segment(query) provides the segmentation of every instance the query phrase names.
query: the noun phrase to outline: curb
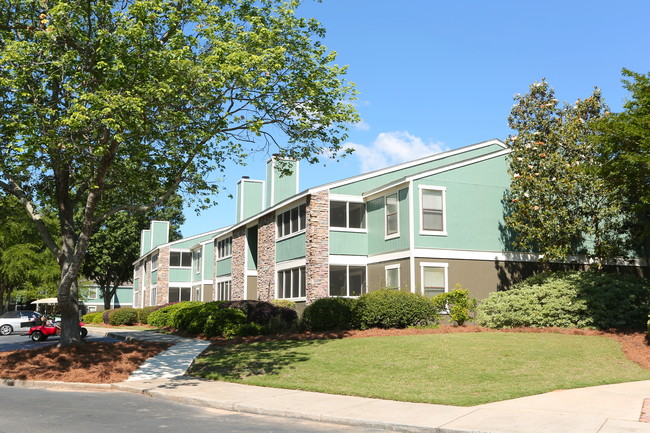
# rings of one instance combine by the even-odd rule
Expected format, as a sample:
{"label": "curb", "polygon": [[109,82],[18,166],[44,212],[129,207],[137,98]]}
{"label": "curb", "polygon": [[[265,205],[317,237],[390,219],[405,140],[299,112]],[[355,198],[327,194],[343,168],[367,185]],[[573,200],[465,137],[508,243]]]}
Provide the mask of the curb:
{"label": "curb", "polygon": [[76,382],[46,381],[14,380],[16,379],[0,379],[0,387],[28,388],[68,390],[99,391],[110,391],[115,389],[113,383],[105,384],[101,383],[97,384],[92,383]]}

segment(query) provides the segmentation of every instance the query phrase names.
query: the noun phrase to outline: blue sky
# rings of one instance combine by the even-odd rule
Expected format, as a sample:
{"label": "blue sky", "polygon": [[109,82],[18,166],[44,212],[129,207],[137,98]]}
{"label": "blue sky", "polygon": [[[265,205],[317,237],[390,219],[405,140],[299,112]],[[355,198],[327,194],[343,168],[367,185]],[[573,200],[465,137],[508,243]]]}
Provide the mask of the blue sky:
{"label": "blue sky", "polygon": [[[339,55],[336,63],[349,66],[347,79],[355,83],[360,94],[355,104],[363,120],[350,128],[348,144],[358,150],[340,162],[329,161],[313,166],[300,162],[300,190],[438,152],[461,147],[494,138],[505,139],[511,132],[506,124],[515,93],[525,93],[531,83],[546,78],[555,89],[558,100],[571,102],[588,96],[596,85],[613,111],[620,111],[627,94],[620,82],[623,67],[642,73],[650,73],[650,0],[555,0],[539,2],[525,1],[464,1],[408,0],[400,2],[381,0],[325,0],[321,3],[307,0],[297,14],[317,18],[328,31],[324,44]],[[231,166],[221,177],[223,192],[215,199],[218,205],[197,215],[191,208],[186,210],[186,222],[182,227],[183,236],[188,236],[231,224],[235,218],[234,196],[237,181],[244,175],[263,180],[266,154],[255,154],[245,167]]]}

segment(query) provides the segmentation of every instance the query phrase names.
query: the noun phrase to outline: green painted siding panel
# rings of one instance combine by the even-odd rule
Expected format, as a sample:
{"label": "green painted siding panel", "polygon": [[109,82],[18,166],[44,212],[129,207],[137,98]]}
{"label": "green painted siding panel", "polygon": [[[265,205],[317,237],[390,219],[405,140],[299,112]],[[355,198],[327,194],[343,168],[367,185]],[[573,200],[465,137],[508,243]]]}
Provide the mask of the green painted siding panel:
{"label": "green painted siding panel", "polygon": [[173,250],[184,249],[188,249],[200,243],[211,239],[215,236],[216,232],[212,232],[185,240],[180,240],[171,244],[170,247]]}
{"label": "green painted siding panel", "polygon": [[[500,157],[419,180],[414,183],[414,188],[417,192],[414,197],[414,209],[417,214],[415,220],[415,243],[417,247],[487,251],[503,251],[503,245],[500,228],[504,225],[502,201],[509,182],[505,157]],[[420,197],[418,185],[428,185],[446,187],[446,226],[447,236],[434,236],[420,235]]]}
{"label": "green painted siding panel", "polygon": [[256,226],[248,229],[247,232],[246,242],[247,246],[247,270],[257,270],[258,244],[258,227]]}
{"label": "green painted siding panel", "polygon": [[141,233],[141,256],[145,255],[147,253],[152,249],[150,247],[151,243],[151,234],[150,230],[143,230]]}
{"label": "green painted siding panel", "polygon": [[216,274],[218,276],[228,275],[232,273],[232,260],[231,258],[228,258],[217,261],[217,265]]}
{"label": "green painted siding panel", "polygon": [[305,233],[302,233],[284,240],[278,241],[276,244],[276,262],[282,262],[288,260],[305,257],[305,253],[306,237]]}
{"label": "green painted siding panel", "polygon": [[245,181],[241,183],[244,187],[243,196],[244,201],[243,204],[243,213],[241,217],[242,220],[257,214],[263,210],[264,198],[264,184],[260,182]]}
{"label": "green painted siding panel", "polygon": [[329,191],[333,194],[341,194],[360,195],[373,189],[413,174],[419,173],[431,170],[463,160],[472,158],[498,151],[503,150],[503,148],[496,144],[473,150],[450,156],[437,160],[417,165],[400,170],[376,176],[368,179],[334,188]]}
{"label": "green painted siding panel", "polygon": [[157,272],[159,271],[152,271],[151,274],[151,283],[153,284],[157,283]]}
{"label": "green painted siding panel", "polygon": [[132,304],[133,300],[133,292],[132,288],[128,287],[118,287],[114,300],[116,304],[122,304],[120,305],[128,304]]}
{"label": "green painted siding panel", "polygon": [[214,273],[214,262],[215,256],[214,243],[209,243],[204,246],[203,251],[203,265],[202,272],[204,280],[209,280],[213,279]]}
{"label": "green painted siding panel", "polygon": [[265,202],[267,208],[273,206],[271,193],[273,185],[271,181],[272,177],[272,162],[273,161],[269,160],[266,165],[266,181]]}
{"label": "green painted siding panel", "polygon": [[292,174],[287,176],[280,176],[280,174],[276,169],[274,172],[274,204],[278,203],[294,195],[298,192],[297,183],[297,178],[298,174],[297,171],[298,167],[295,161],[290,163],[292,170]]}
{"label": "green painted siding panel", "polygon": [[408,194],[408,189],[399,190],[398,198],[399,202],[398,218],[399,222],[399,237],[385,240],[385,219],[384,196],[367,202],[368,249],[368,254],[371,255],[407,249],[409,248],[409,217]]}
{"label": "green painted siding panel", "polygon": [[167,243],[169,239],[169,223],[164,221],[151,221],[151,232],[152,248],[162,245]]}
{"label": "green painted siding panel", "polygon": [[335,231],[330,230],[330,235],[329,244],[330,254],[337,255],[360,255],[364,256],[368,254],[368,233],[362,233]]}
{"label": "green painted siding panel", "polygon": [[191,268],[170,268],[169,273],[169,282],[191,282],[191,272],[192,272]]}

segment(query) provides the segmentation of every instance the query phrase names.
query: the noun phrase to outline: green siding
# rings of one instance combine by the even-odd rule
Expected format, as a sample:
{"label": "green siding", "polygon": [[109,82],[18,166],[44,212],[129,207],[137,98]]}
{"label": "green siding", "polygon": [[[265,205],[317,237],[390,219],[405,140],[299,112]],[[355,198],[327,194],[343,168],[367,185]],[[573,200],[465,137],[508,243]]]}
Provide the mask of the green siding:
{"label": "green siding", "polygon": [[271,179],[272,181],[272,160],[268,160],[266,166],[266,184],[265,199],[266,207],[270,207],[275,203],[272,203],[271,195],[272,185]]}
{"label": "green siding", "polygon": [[[509,182],[505,157],[500,157],[414,181],[414,211],[416,215],[414,219],[415,241],[416,247],[488,251],[500,251],[504,249],[500,230],[504,223],[502,201]],[[419,185],[428,185],[446,187],[446,226],[447,236],[420,235],[420,202]]]}
{"label": "green siding", "polygon": [[132,304],[133,300],[133,291],[131,287],[118,287],[115,297],[114,302],[117,304]]}
{"label": "green siding", "polygon": [[215,254],[214,243],[209,243],[204,246],[203,251],[203,263],[202,272],[204,280],[212,280],[214,275],[214,264]]}
{"label": "green siding", "polygon": [[258,244],[258,227],[256,226],[248,229],[247,232],[246,242],[247,246],[247,270],[257,270]]}
{"label": "green siding", "polygon": [[169,273],[169,282],[192,282],[191,278],[192,268],[170,268]]}
{"label": "green siding", "polygon": [[171,244],[170,247],[173,250],[177,250],[188,249],[200,243],[211,239],[215,236],[217,231],[213,231],[208,233],[191,238],[177,241]]}
{"label": "green siding", "polygon": [[300,234],[287,239],[276,242],[276,262],[282,262],[288,260],[305,257],[306,236],[304,232]]}
{"label": "green siding", "polygon": [[232,259],[230,258],[225,258],[227,259],[222,259],[218,261],[217,262],[216,276],[219,276],[228,275],[232,273]]}
{"label": "green siding", "polygon": [[372,177],[371,178],[333,188],[329,192],[333,194],[341,194],[360,195],[373,189],[411,175],[435,169],[446,165],[498,151],[503,150],[499,145],[494,144],[485,147],[453,155],[429,162],[420,164],[399,170]]}
{"label": "green siding", "polygon": [[164,221],[151,221],[151,234],[152,248],[168,243],[169,237],[169,223]]}
{"label": "green siding", "polygon": [[295,161],[291,161],[290,163],[292,174],[287,176],[281,176],[279,170],[274,170],[274,204],[278,203],[294,195],[298,192],[297,185],[298,166]]}
{"label": "green siding", "polygon": [[409,218],[408,195],[408,188],[399,190],[398,196],[399,204],[398,216],[399,222],[399,237],[385,240],[385,221],[384,196],[371,200],[367,204],[368,247],[368,254],[371,255],[402,250],[409,248]]}
{"label": "green siding", "polygon": [[237,221],[241,221],[259,213],[263,210],[264,198],[264,184],[258,181],[242,180],[238,185],[238,196],[243,202],[243,206],[237,205]]}
{"label": "green siding", "polygon": [[337,255],[362,255],[364,256],[368,254],[368,233],[348,232],[336,231],[330,230],[329,248],[330,254]]}
{"label": "green siding", "polygon": [[151,284],[153,284],[157,283],[157,275],[158,271],[152,271],[151,274]]}
{"label": "green siding", "polygon": [[147,253],[152,249],[150,247],[151,243],[151,231],[149,230],[143,230],[141,233],[141,256],[145,255]]}

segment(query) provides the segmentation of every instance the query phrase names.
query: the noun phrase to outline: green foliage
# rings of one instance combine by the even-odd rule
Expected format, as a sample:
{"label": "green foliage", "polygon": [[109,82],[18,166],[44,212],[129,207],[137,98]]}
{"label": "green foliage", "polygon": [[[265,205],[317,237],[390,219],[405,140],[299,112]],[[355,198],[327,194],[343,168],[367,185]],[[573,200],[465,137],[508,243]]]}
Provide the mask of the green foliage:
{"label": "green foliage", "polygon": [[176,312],[170,320],[172,327],[178,330],[183,330],[193,334],[199,334],[203,332],[206,325],[207,320],[219,310],[219,306],[222,302],[221,301],[204,303],[200,302],[187,302],[185,307],[176,311]]}
{"label": "green foliage", "polygon": [[130,326],[135,325],[138,321],[138,313],[135,309],[127,307],[115,309],[108,311],[108,320],[110,325],[117,326],[125,325]]}
{"label": "green foliage", "polygon": [[[345,80],[346,67],[337,65],[336,56],[321,41],[326,32],[316,20],[295,16],[300,2],[277,0],[199,1],[137,0],[90,2],[51,0],[2,2],[0,10],[0,189],[22,200],[43,241],[69,275],[61,280],[58,291],[71,302],[60,304],[64,322],[74,323],[78,309],[71,292],[95,227],[120,212],[146,212],[169,199],[175,191],[189,194],[199,210],[210,205],[221,184],[209,181],[229,163],[242,164],[259,148],[272,153],[279,142],[281,157],[317,163],[322,156],[344,156],[352,151],[343,149],[349,127],[359,119],[351,102],[355,96],[354,85]],[[43,204],[53,204],[59,231],[49,229],[43,219]],[[61,345],[80,341],[72,325],[62,334]]]}
{"label": "green foliage", "polygon": [[296,308],[296,303],[293,301],[285,299],[275,299],[271,301],[272,304],[279,307],[287,308],[295,310]]}
{"label": "green foliage", "polygon": [[301,327],[306,330],[311,331],[320,331],[343,330],[352,329],[354,321],[354,310],[357,300],[350,298],[345,298],[333,297],[331,298],[324,298],[318,299],[308,306],[303,313],[301,320]]}
{"label": "green foliage", "polygon": [[551,273],[547,272],[531,277],[507,291],[493,293],[480,304],[476,321],[478,325],[495,328],[527,326],[536,327],[568,327],[606,329],[644,329],[650,308],[650,282],[633,276],[592,272],[569,272]]}
{"label": "green foliage", "polygon": [[515,104],[508,119],[510,128],[516,131],[517,135],[509,137],[506,142],[512,150],[508,157],[511,188],[506,198],[508,209],[506,223],[514,233],[514,246],[524,250],[542,253],[544,261],[563,260],[572,254],[586,253],[600,261],[619,254],[621,246],[621,204],[619,195],[616,190],[606,186],[598,174],[598,150],[588,139],[592,133],[591,120],[600,118],[607,109],[597,88],[587,99],[580,99],[572,105],[559,106],[553,90],[546,81],[531,84],[528,94],[515,96]]}
{"label": "green foliage", "polygon": [[294,309],[277,306],[269,302],[249,300],[243,300],[241,301],[229,301],[221,304],[221,308],[237,308],[241,310],[246,314],[248,322],[252,323],[256,323],[264,327],[267,333],[278,333],[291,330],[297,324],[298,318],[297,313]]}
{"label": "green foliage", "polygon": [[147,324],[158,327],[172,327],[173,325],[174,316],[178,311],[198,304],[199,303],[193,302],[181,302],[177,303],[173,303],[151,312],[147,319]]}
{"label": "green foliage", "polygon": [[355,320],[355,327],[360,329],[379,328],[403,328],[411,326],[418,326],[438,323],[439,317],[439,312],[429,298],[419,294],[393,290],[381,290],[362,295],[358,300],[354,310]]}
{"label": "green foliage", "polygon": [[623,208],[625,219],[625,227],[629,242],[628,247],[643,257],[650,257],[650,181],[650,126],[650,73],[642,75],[623,68],[624,86],[631,94],[624,106],[623,112],[610,114],[592,123],[595,133],[592,139],[598,144],[601,166],[600,174],[604,177],[608,188],[619,193],[624,203]]}
{"label": "green foliage", "polygon": [[242,334],[249,335],[258,335],[262,332],[254,333],[253,329],[264,329],[261,325],[248,323],[245,313],[239,309],[233,308],[216,308],[207,319],[204,325],[203,332],[207,337],[223,336],[229,338]]}
{"label": "green foliage", "polygon": [[103,312],[99,311],[101,312],[94,312],[88,313],[82,316],[82,322],[87,323],[102,323],[103,319],[102,318]]}
{"label": "green foliage", "polygon": [[457,284],[455,289],[449,292],[438,295],[432,298],[432,301],[438,310],[448,312],[452,320],[454,320],[459,326],[463,326],[465,322],[473,317],[477,307],[477,300],[469,295],[469,290],[463,289],[461,285]]}
{"label": "green foliage", "polygon": [[145,324],[149,323],[148,322],[148,317],[152,312],[156,310],[156,306],[150,306],[142,308],[136,309],[138,313],[138,323]]}

